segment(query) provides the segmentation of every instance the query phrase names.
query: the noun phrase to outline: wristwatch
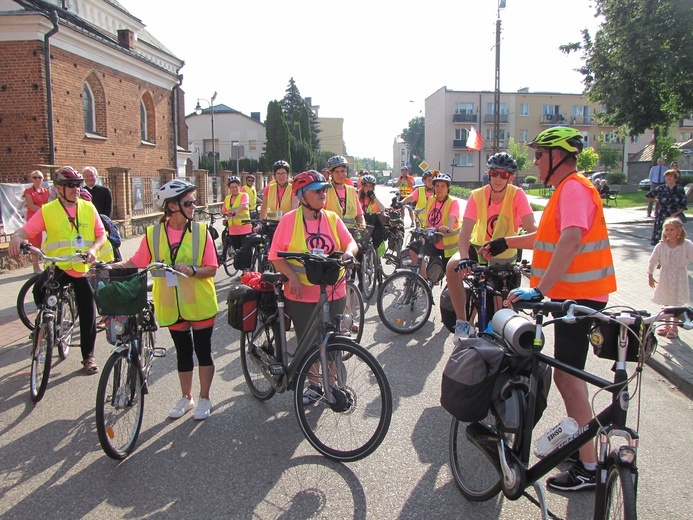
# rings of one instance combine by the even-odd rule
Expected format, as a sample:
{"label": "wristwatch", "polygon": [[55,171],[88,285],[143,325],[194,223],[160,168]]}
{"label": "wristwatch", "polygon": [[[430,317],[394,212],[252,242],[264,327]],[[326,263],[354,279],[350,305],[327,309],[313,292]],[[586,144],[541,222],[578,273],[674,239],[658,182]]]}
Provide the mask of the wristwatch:
{"label": "wristwatch", "polygon": [[189,266],[191,267],[192,273],[191,277],[195,277],[197,273],[197,270],[195,266],[193,265]]}

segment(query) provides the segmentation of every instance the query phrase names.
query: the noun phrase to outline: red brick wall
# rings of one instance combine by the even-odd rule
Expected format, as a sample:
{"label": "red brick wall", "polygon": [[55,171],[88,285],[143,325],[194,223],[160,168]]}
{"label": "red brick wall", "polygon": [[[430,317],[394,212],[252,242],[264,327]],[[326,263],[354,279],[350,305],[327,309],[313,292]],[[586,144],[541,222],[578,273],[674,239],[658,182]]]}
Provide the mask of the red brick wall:
{"label": "red brick wall", "polygon": [[[51,59],[54,125],[55,165],[69,164],[78,169],[91,164],[101,171],[114,166],[129,168],[131,177],[156,175],[159,168],[174,167],[171,91],[59,49],[51,47]],[[0,42],[0,54],[4,57],[0,62],[0,178],[4,182],[17,182],[38,163],[47,163],[49,159],[45,101],[45,87],[42,42]],[[105,105],[105,125],[96,124],[99,131],[105,126],[106,140],[85,138],[82,105],[83,83],[92,71],[101,83]],[[140,144],[140,98],[146,91],[151,95],[154,107],[156,138],[155,146]],[[97,103],[101,96],[95,91]]]}

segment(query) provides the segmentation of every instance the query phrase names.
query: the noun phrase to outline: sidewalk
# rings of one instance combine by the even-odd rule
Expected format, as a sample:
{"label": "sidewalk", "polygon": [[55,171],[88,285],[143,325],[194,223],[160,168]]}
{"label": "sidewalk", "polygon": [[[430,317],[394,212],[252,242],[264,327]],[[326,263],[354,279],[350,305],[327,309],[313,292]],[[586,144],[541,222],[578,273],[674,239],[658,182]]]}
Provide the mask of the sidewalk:
{"label": "sidewalk", "polygon": [[[646,218],[644,209],[620,209],[616,207],[605,207],[604,211],[609,230],[617,277],[618,291],[609,298],[612,305],[625,305],[638,309],[656,311],[659,307],[651,301],[652,289],[648,286],[647,275],[648,259],[652,249],[649,243],[653,220]],[[660,338],[657,351],[647,363],[675,386],[693,399],[693,331],[684,331],[680,329],[679,338],[675,340]],[[19,319],[16,310],[16,296],[23,283],[31,276],[31,268],[25,268],[20,270],[10,271],[0,274],[0,286],[4,296],[0,301],[0,348],[19,342],[25,342],[28,346],[28,332]],[[141,237],[124,240],[121,250],[124,258],[128,258],[138,247]],[[530,201],[544,206],[547,200],[539,197],[529,196]],[[685,226],[689,237],[693,237],[693,218]],[[541,212],[536,212],[537,222],[541,216]],[[220,270],[220,277],[226,275]]]}

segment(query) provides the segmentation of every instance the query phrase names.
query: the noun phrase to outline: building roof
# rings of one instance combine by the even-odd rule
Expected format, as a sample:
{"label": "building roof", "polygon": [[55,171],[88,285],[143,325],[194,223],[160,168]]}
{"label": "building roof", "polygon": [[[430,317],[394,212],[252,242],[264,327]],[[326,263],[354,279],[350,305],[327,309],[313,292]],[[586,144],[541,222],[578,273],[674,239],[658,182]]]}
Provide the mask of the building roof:
{"label": "building roof", "polygon": [[[654,143],[650,143],[641,150],[635,153],[630,155],[627,162],[630,163],[642,162],[647,163],[653,163]],[[693,140],[689,140],[682,142],[676,142],[673,146],[680,149],[681,151],[693,149]],[[685,151],[683,155],[689,155]]]}
{"label": "building roof", "polygon": [[[225,114],[237,114],[241,116],[251,120],[258,124],[262,125],[264,127],[264,123],[245,114],[224,104],[214,104],[214,115]],[[210,107],[206,107],[208,108],[203,108],[200,115],[210,114]],[[185,116],[187,118],[194,117],[198,115],[195,111]]]}

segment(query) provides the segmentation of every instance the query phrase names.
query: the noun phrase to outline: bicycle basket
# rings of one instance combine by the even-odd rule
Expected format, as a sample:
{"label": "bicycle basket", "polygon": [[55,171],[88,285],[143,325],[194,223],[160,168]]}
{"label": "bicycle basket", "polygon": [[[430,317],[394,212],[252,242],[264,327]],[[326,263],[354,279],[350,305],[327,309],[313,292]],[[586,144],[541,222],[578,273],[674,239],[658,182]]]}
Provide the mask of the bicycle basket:
{"label": "bicycle basket", "polygon": [[306,276],[309,282],[314,285],[322,284],[329,285],[334,285],[340,279],[341,269],[337,263],[318,260],[316,259],[306,259],[304,262]]}
{"label": "bicycle basket", "polygon": [[[595,355],[600,358],[618,361],[618,346],[620,325],[616,322],[609,322],[597,321],[593,326],[589,336],[593,349]],[[642,325],[643,325],[642,318],[636,316],[636,320],[635,324],[629,326],[628,337],[628,346],[627,350],[626,361],[631,362],[635,362],[639,361],[640,355],[640,340]],[[654,346],[652,342],[656,343],[655,335],[649,335],[642,341],[646,348],[643,349],[643,361],[647,360],[651,354]]]}
{"label": "bicycle basket", "polygon": [[92,287],[97,308],[100,315],[134,315],[139,313],[145,306],[147,302],[147,272],[142,272],[131,274],[125,274],[117,270],[103,270],[88,278]]}

